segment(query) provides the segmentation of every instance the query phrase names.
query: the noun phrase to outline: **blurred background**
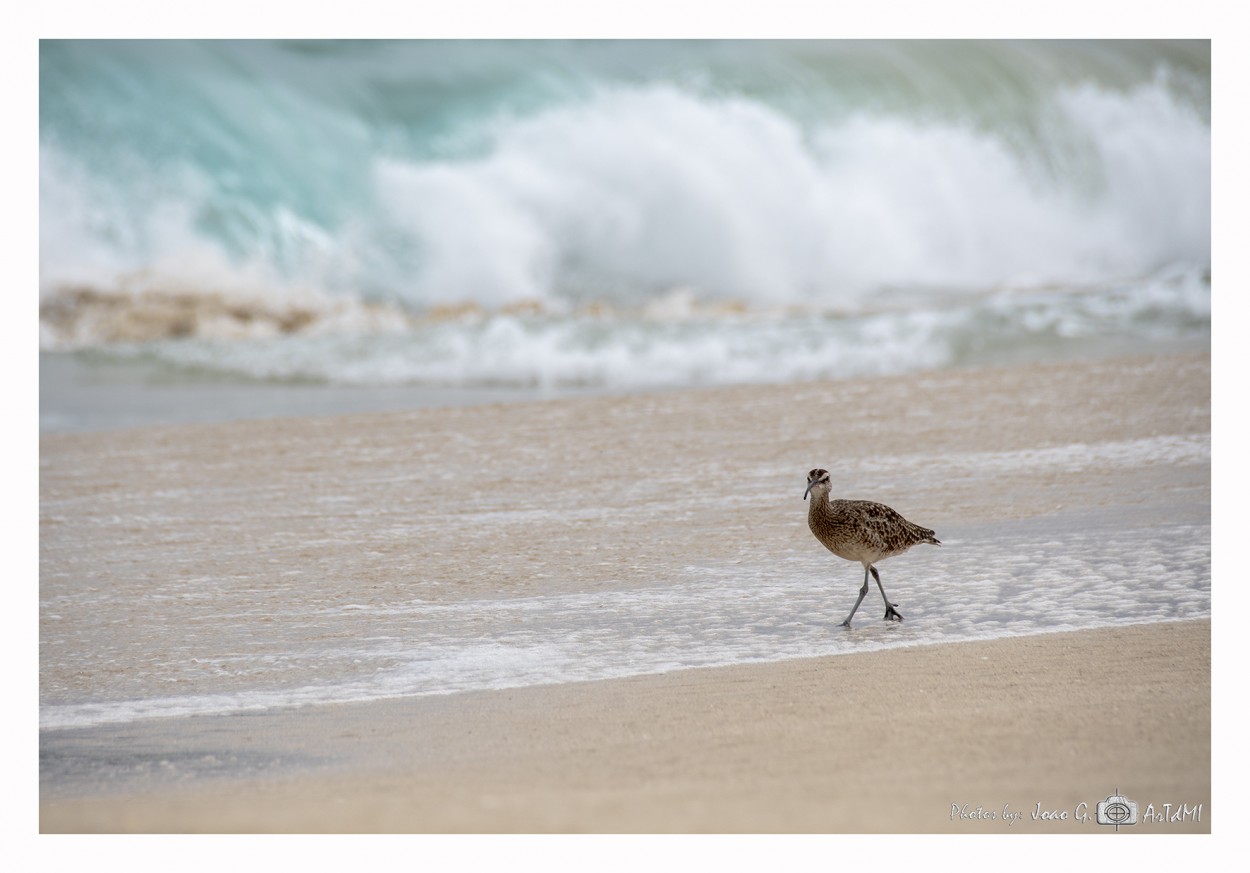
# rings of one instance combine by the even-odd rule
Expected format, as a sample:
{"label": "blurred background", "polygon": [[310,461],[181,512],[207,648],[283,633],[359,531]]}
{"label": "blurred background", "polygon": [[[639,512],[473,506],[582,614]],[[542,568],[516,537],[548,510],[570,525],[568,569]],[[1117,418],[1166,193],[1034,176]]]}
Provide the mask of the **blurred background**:
{"label": "blurred background", "polygon": [[682,386],[840,378],[965,366],[1210,347],[1211,52],[1209,42],[639,41],[167,42],[40,42],[41,429],[50,431],[265,414],[324,412]]}

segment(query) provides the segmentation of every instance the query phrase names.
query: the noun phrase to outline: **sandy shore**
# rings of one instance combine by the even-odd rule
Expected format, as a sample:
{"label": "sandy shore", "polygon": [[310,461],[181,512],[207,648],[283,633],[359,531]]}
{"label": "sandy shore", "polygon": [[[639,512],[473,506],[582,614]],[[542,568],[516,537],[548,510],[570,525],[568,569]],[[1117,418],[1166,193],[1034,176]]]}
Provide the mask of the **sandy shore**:
{"label": "sandy shore", "polygon": [[[1203,354],[925,374],[841,383],[746,387],[308,419],[281,419],[41,437],[40,706],[204,696],[209,698],[361,681],[403,666],[357,653],[360,639],[399,640],[396,659],[419,647],[410,604],[444,605],[472,618],[472,604],[568,596],[576,601],[658,590],[710,567],[710,578],[748,580],[783,571],[844,584],[767,632],[819,634],[850,605],[855,573],[821,553],[803,524],[803,473],[827,465],[846,485],[843,496],[879,498],[939,531],[946,547],[891,560],[890,590],[907,596],[905,633],[997,607],[997,592],[1014,591],[1006,621],[1035,605],[1012,580],[1103,579],[1129,595],[1141,574],[1164,575],[1171,553],[1135,554],[1160,528],[1189,553],[1178,565],[1194,584],[1151,594],[1165,609],[1175,596],[1196,619],[1210,612],[1210,361]],[[756,831],[1106,831],[1072,816],[1118,788],[1141,809],[1201,805],[1201,819],[1138,828],[1210,830],[1210,622],[1195,620],[504,690],[238,714],[146,719],[42,733],[41,830]],[[1118,542],[1120,570],[1082,563],[1062,546],[1073,536]],[[1002,556],[993,547],[1006,535],[1032,551]],[[1067,821],[1031,821],[1037,806],[1069,813]],[[925,575],[945,593],[926,602]],[[1003,806],[1025,817],[1008,827]]]}
{"label": "sandy shore", "polygon": [[[42,831],[822,832],[1112,832],[1095,824],[1096,804],[1117,790],[1138,804],[1139,824],[1125,832],[1210,832],[1210,622],[1193,621],[891,651],[447,697],[323,707],[258,716],[153,723],[79,741],[103,751],[123,733],[159,756],[230,750],[335,762],[332,766],[269,779],[216,780],[42,803]],[[1201,810],[1179,823],[1144,816],[1162,814],[1165,805]],[[1039,811],[1065,818],[1033,818]]]}

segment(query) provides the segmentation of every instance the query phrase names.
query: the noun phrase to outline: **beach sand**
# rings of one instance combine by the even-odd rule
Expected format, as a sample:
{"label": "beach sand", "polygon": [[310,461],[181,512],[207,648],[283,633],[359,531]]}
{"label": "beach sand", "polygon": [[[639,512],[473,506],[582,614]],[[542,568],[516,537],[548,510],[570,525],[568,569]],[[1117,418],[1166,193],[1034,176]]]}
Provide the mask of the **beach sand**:
{"label": "beach sand", "polygon": [[[152,722],[81,740],[98,751],[127,742],[172,760],[187,754],[305,756],[335,766],[272,778],[200,780],[189,786],[161,785],[41,803],[41,831],[310,832],[804,832],[1111,833],[1095,821],[1096,804],[1117,791],[1138,804],[1139,823],[1123,833],[1210,832],[1210,622],[1192,621],[917,648],[770,664],[681,671],[653,676],[228,717]],[[1142,817],[1162,811],[1198,810],[1180,823]]]}
{"label": "beach sand", "polygon": [[[1035,451],[1081,452],[1081,445],[1210,434],[1210,358],[1202,354],[1020,366],[830,383],[686,390],[643,395],[42,436],[40,703],[245,691],[258,681],[307,682],[298,663],[271,677],[224,669],[213,653],[243,653],[252,665],[297,642],[370,632],[370,623],[294,627],[283,618],[292,602],[371,608],[418,598],[432,603],[653,587],[699,563],[748,566],[818,549],[802,521],[804,472],[824,465],[853,486],[844,496],[883,500],[956,542],[998,522],[1068,517],[1076,524],[1185,517],[1209,538],[1210,462],[959,473],[946,460]],[[1134,831],[1210,830],[1210,623],[1192,620],[513,689],[228,715],[156,719],[42,733],[41,830],[58,831],[1094,831],[1094,805],[1118,789],[1145,810],[1201,805],[1201,820],[1140,823]],[[857,584],[853,567],[827,560],[847,581],[830,591],[831,609],[845,610]],[[871,466],[878,457],[921,459],[904,477]],[[1030,819],[1038,803],[1068,820]],[[100,761],[120,762],[106,780]],[[1073,820],[1080,802],[1091,821]]]}

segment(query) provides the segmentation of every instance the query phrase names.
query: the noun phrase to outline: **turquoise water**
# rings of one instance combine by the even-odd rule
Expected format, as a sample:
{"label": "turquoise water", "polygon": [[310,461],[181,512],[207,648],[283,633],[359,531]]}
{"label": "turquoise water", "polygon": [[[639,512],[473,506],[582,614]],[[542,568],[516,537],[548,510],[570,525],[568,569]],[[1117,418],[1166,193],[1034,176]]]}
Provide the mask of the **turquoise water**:
{"label": "turquoise water", "polygon": [[1210,55],[1208,43],[926,42],[42,42],[40,52],[41,344],[45,351],[103,350],[105,357],[236,379],[372,386],[636,387],[839,377],[1009,360],[1065,357],[1105,346],[1130,351],[1210,341]]}

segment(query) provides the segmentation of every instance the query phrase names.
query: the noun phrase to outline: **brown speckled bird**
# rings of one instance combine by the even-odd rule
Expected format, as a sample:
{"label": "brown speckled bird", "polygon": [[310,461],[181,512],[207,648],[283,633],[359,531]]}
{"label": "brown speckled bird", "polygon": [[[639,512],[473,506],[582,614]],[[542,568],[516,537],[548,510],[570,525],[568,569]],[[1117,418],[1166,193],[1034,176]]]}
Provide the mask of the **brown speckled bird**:
{"label": "brown speckled bird", "polygon": [[870,573],[881,591],[886,608],[884,620],[902,621],[902,617],[885,595],[875,562],[904,552],[914,545],[924,543],[940,545],[934,531],[909,522],[893,509],[880,503],[860,500],[830,500],[830,475],[826,469],[814,469],[809,472],[804,498],[812,494],[807,521],[813,534],[834,555],[847,560],[860,562],[865,568],[864,581],[857,600],[850,613],[841,624],[847,628],[868,590],[868,578]]}

